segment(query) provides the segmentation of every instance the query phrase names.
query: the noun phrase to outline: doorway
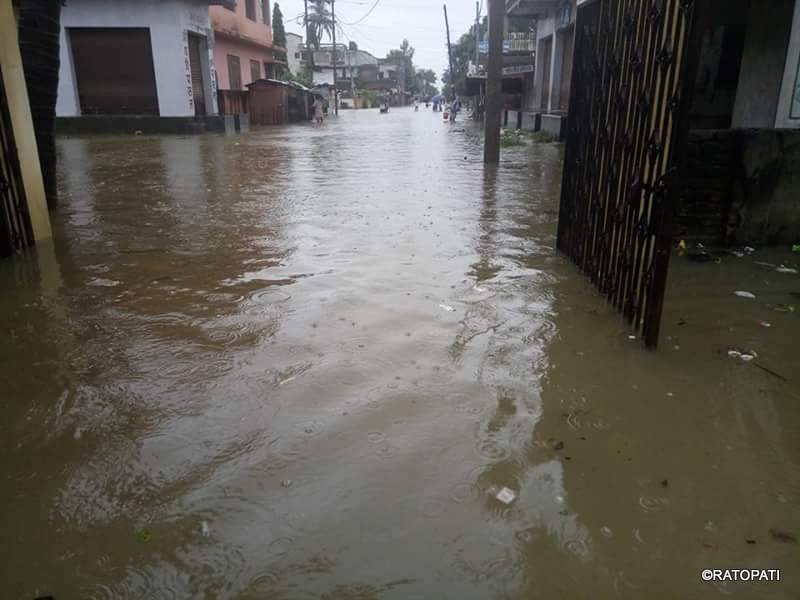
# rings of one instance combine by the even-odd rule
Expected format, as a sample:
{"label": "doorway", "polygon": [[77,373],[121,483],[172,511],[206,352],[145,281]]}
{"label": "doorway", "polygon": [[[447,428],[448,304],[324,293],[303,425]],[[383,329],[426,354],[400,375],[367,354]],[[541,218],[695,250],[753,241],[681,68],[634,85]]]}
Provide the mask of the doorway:
{"label": "doorway", "polygon": [[203,79],[202,58],[201,50],[202,46],[202,37],[189,32],[188,37],[191,77],[195,111],[195,116],[205,116],[207,113],[207,104],[205,92],[205,87]]}

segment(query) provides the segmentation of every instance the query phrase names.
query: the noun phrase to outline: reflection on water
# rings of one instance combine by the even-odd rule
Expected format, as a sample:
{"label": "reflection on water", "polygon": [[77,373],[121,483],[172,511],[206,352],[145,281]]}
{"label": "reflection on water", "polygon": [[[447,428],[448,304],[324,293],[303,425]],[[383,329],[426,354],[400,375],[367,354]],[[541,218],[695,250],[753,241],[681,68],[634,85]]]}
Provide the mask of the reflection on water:
{"label": "reflection on water", "polygon": [[[57,243],[24,260],[0,262],[5,292],[0,298],[0,378],[6,410],[0,431],[5,481],[0,499],[7,597],[106,598],[582,598],[797,597],[800,587],[790,575],[799,548],[771,538],[769,528],[799,534],[800,391],[796,379],[797,314],[772,310],[789,302],[798,280],[762,272],[750,257],[715,267],[675,261],[661,352],[646,353],[622,331],[618,317],[554,248],[561,147],[544,144],[508,151],[500,168],[483,170],[479,135],[469,124],[451,127],[429,112],[396,111],[382,116],[372,111],[349,112],[324,127],[277,128],[240,137],[94,138],[60,140],[62,209],[56,218]],[[710,586],[699,579],[702,568],[784,568],[783,583]],[[765,366],[790,380],[727,358],[728,347],[754,349]],[[765,301],[743,304],[731,290],[752,288]],[[519,499],[505,506],[490,492],[510,487]]]}

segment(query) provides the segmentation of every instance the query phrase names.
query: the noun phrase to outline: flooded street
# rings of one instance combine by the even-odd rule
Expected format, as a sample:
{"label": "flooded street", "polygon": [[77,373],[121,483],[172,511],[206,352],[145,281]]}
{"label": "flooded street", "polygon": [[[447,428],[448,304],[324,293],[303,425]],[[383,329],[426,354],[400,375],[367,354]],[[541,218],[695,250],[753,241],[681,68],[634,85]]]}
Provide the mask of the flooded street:
{"label": "flooded street", "polygon": [[[0,261],[0,379],[2,391],[0,524],[4,598],[144,598],[325,599],[800,598],[800,451],[800,299],[800,277],[757,264],[797,264],[797,254],[766,250],[713,265],[673,258],[659,351],[647,353],[584,276],[554,249],[563,146],[539,143],[505,150],[499,170],[483,170],[480,132],[469,122],[450,126],[430,111],[398,108],[383,116],[376,111],[344,112],[321,128],[295,126],[256,131],[243,136],[63,138],[59,140],[61,208],[54,218],[55,249],[39,248],[30,260]],[[782,569],[780,583],[704,583],[699,575],[705,568]],[[751,364],[727,355],[733,348],[759,355]],[[493,497],[505,486],[517,495],[509,505]],[[736,290],[752,291],[756,299],[737,298]]]}

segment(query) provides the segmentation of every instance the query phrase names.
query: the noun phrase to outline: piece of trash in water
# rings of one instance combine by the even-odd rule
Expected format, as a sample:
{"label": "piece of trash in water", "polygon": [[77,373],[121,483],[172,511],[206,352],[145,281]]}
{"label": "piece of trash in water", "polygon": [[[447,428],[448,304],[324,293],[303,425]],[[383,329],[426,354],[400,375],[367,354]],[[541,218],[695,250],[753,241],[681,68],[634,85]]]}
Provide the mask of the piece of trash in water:
{"label": "piece of trash in water", "polygon": [[704,528],[705,531],[713,531],[713,523],[712,521],[708,521]]}
{"label": "piece of trash in water", "polygon": [[799,253],[800,253],[800,244],[797,244],[792,246],[792,252]]}
{"label": "piece of trash in water", "polygon": [[747,362],[751,361],[758,357],[757,353],[754,351],[741,351],[732,349],[728,351],[728,356],[732,358],[736,358],[741,360]]}
{"label": "piece of trash in water", "polygon": [[685,240],[681,240],[678,245],[679,252],[680,256],[683,256],[683,254],[687,248],[687,244],[686,244]]}
{"label": "piece of trash in water", "polygon": [[756,251],[755,248],[749,246],[745,246],[742,250],[743,250],[745,254],[751,254],[755,252]]}
{"label": "piece of trash in water", "polygon": [[661,481],[661,486],[665,488],[669,487],[669,481],[666,479],[665,479]]}
{"label": "piece of trash in water", "polygon": [[612,531],[609,527],[605,526],[600,528],[600,533],[607,537],[611,537],[613,536],[613,532]]}
{"label": "piece of trash in water", "polygon": [[448,305],[442,304],[440,304],[439,307],[446,311],[451,312],[455,312],[456,309],[453,307]]}
{"label": "piece of trash in water", "polygon": [[774,310],[778,312],[794,312],[795,310],[794,305],[778,304],[774,306]]}
{"label": "piece of trash in water", "polygon": [[686,319],[680,318],[677,324],[679,326],[685,326],[687,323]]}
{"label": "piece of trash in water", "polygon": [[286,479],[281,481],[281,486],[285,488],[288,488],[292,486],[293,482],[291,479]]}
{"label": "piece of trash in water", "polygon": [[758,322],[760,326],[767,328],[771,328],[772,326],[772,324],[768,322],[761,320]]}
{"label": "piece of trash in water", "polygon": [[502,487],[495,497],[495,498],[504,504],[509,505],[513,503],[517,499],[517,494],[512,490],[506,487]]}
{"label": "piece of trash in water", "polygon": [[745,540],[747,544],[752,545],[756,544],[756,540],[754,539],[747,539]]}
{"label": "piece of trash in water", "polygon": [[770,528],[769,532],[772,538],[783,543],[796,543],[797,541],[796,537],[792,534],[786,531],[781,530],[776,528]]}
{"label": "piece of trash in water", "polygon": [[780,273],[791,274],[797,274],[798,270],[796,269],[787,267],[783,265],[780,265],[777,269],[776,267],[776,272]]}
{"label": "piece of trash in water", "polygon": [[480,286],[476,284],[473,288],[473,290],[479,293],[482,293],[486,291],[486,288]]}
{"label": "piece of trash in water", "polygon": [[137,539],[142,542],[148,542],[152,540],[152,534],[148,529],[144,529],[137,532],[136,535]]}
{"label": "piece of trash in water", "polygon": [[633,335],[629,335],[628,338],[630,340],[636,340],[637,338],[637,336]]}
{"label": "piece of trash in water", "polygon": [[203,520],[201,524],[201,535],[207,539],[210,535],[210,527],[207,521]]}
{"label": "piece of trash in water", "polygon": [[559,451],[563,449],[564,447],[564,443],[563,441],[559,441],[553,445],[553,449],[557,451]]}
{"label": "piece of trash in water", "polygon": [[739,297],[751,299],[755,299],[756,298],[755,294],[752,293],[748,291],[737,291],[736,290],[735,295]]}

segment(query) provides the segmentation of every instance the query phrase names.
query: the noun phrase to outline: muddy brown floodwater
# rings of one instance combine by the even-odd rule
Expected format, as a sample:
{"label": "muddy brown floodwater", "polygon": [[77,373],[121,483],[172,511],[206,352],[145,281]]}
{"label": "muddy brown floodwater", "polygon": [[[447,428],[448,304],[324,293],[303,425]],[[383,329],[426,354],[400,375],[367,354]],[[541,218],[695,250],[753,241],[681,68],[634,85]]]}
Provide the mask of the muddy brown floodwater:
{"label": "muddy brown floodwater", "polygon": [[[231,137],[102,137],[59,140],[62,207],[55,218],[56,247],[0,265],[0,387],[2,391],[0,523],[3,598],[258,599],[357,599],[798,598],[800,586],[800,434],[800,276],[759,264],[797,264],[798,256],[773,250],[702,265],[674,257],[660,351],[646,353],[580,273],[553,249],[563,147],[544,143],[506,150],[500,170],[483,172],[479,133],[468,124],[446,125],[430,111],[347,112],[321,129],[299,125]],[[703,583],[704,568],[782,569],[781,583]],[[758,352],[752,363],[727,356],[730,348]],[[505,486],[518,496],[509,506],[491,496]],[[737,298],[736,290],[752,291],[756,299]]]}

